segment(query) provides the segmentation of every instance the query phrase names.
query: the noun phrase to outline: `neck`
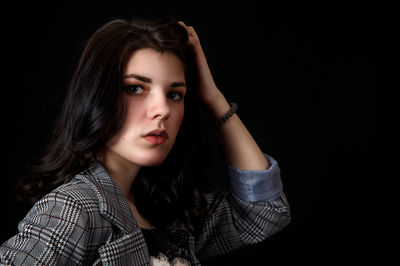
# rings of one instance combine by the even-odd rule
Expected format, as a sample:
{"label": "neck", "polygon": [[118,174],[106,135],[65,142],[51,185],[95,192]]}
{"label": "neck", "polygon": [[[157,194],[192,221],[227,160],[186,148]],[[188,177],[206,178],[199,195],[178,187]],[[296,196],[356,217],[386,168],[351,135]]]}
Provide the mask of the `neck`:
{"label": "neck", "polygon": [[133,195],[133,191],[132,186],[135,178],[141,167],[141,166],[133,163],[121,157],[106,147],[96,156],[98,161],[102,164],[107,171],[110,176],[115,180],[122,193],[126,199],[130,207],[134,217],[138,224],[140,228],[154,229],[155,227],[150,224],[137,210],[134,204]]}
{"label": "neck", "polygon": [[97,159],[104,167],[107,171],[110,176],[115,180],[121,191],[129,203],[133,200],[132,187],[135,178],[141,167],[141,166],[133,163],[121,157],[106,147],[102,151],[97,154]]}

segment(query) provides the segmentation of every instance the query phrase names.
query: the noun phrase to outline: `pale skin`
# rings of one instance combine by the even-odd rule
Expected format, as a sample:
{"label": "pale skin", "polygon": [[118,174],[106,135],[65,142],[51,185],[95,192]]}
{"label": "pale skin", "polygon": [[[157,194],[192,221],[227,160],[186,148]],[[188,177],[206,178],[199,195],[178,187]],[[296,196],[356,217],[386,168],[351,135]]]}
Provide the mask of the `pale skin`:
{"label": "pale skin", "polygon": [[[130,86],[135,93],[126,95],[128,109],[127,117],[122,128],[98,155],[98,159],[104,166],[110,175],[115,179],[123,194],[126,198],[139,225],[143,228],[154,228],[149,222],[144,219],[136,209],[133,202],[132,184],[141,166],[155,166],[160,164],[167,156],[173,145],[184,115],[184,99],[180,100],[180,96],[186,93],[185,77],[182,62],[176,56],[170,53],[162,54],[152,49],[142,49],[133,53],[124,70],[124,85]],[[216,132],[227,159],[232,166],[239,169],[256,170],[263,170],[268,169],[269,165],[261,150],[236,113],[231,118],[219,127]],[[187,26],[183,22],[179,22],[189,32],[189,45],[196,63],[198,80],[196,88],[197,95],[206,108],[216,120],[221,117],[231,108],[222,93],[215,84],[198,36],[193,27]],[[161,128],[166,130],[169,136],[166,142],[160,145],[155,145],[144,140],[143,135],[156,128]]]}

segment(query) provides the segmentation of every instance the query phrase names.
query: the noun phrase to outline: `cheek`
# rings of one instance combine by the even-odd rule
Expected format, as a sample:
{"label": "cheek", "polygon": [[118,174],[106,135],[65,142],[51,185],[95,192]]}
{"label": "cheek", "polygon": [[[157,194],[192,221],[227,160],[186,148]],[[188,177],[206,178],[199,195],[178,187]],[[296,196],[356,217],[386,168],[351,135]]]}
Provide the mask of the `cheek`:
{"label": "cheek", "polygon": [[136,135],[140,133],[141,132],[137,132],[140,127],[140,124],[143,119],[140,117],[142,113],[138,104],[135,108],[128,108],[126,115],[125,120],[122,126],[116,135],[113,137],[114,141],[125,141]]}
{"label": "cheek", "polygon": [[175,121],[176,130],[179,131],[179,129],[182,123],[184,115],[184,108],[181,108],[183,109],[179,111],[177,115],[176,122]]}
{"label": "cheek", "polygon": [[172,137],[175,143],[176,138],[181,127],[184,115],[183,111],[181,111],[175,110],[175,111],[167,123],[167,129],[170,133],[170,137]]}

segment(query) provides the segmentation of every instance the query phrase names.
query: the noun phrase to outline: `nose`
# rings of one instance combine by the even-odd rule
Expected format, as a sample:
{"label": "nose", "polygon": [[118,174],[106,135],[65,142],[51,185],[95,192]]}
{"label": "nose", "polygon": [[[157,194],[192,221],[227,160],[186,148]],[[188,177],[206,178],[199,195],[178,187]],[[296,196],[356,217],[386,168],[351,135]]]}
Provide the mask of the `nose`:
{"label": "nose", "polygon": [[168,101],[167,97],[161,89],[160,91],[154,92],[152,96],[153,97],[149,97],[149,105],[148,114],[151,119],[167,120],[170,115],[171,110]]}

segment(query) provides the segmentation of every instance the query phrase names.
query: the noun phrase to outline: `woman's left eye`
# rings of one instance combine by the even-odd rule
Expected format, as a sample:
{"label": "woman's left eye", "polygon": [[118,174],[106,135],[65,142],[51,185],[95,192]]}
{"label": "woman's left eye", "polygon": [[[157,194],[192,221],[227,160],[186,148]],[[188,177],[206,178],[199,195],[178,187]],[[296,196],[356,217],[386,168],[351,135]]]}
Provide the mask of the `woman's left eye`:
{"label": "woman's left eye", "polygon": [[172,97],[171,98],[177,101],[179,101],[183,99],[184,97],[183,93],[175,91],[172,91],[168,94]]}

